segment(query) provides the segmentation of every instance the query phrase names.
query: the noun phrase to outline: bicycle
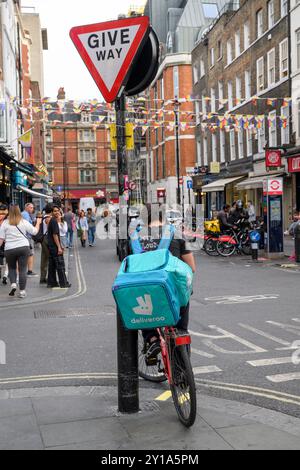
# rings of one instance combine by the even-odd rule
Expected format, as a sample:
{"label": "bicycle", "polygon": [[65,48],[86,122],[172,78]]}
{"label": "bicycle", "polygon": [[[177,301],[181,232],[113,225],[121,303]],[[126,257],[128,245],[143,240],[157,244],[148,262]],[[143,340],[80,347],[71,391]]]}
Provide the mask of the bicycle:
{"label": "bicycle", "polygon": [[251,243],[250,239],[249,232],[241,229],[238,232],[232,229],[227,234],[221,235],[217,243],[216,242],[216,247],[218,254],[224,257],[229,257],[235,254],[243,254],[247,256],[251,256]]}
{"label": "bicycle", "polygon": [[161,329],[157,329],[160,341],[161,351],[159,355],[151,361],[153,363],[146,362],[146,355],[147,346],[141,332],[139,335],[139,375],[145,380],[156,383],[169,382],[173,400],[179,419],[185,427],[191,427],[195,423],[197,410],[196,388],[193,371],[190,359],[190,352],[191,338],[189,334],[184,335],[180,335],[177,329],[172,327],[168,327]]}

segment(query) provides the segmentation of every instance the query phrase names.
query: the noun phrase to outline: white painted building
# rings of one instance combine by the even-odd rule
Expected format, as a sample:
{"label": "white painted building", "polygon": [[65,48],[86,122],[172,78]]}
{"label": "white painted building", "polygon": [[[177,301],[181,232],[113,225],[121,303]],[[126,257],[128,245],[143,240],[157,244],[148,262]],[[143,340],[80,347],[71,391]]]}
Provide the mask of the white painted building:
{"label": "white painted building", "polygon": [[296,145],[299,146],[300,144],[300,0],[291,0],[291,56],[292,68],[291,72],[292,82],[292,89],[293,111],[293,130],[296,135]]}
{"label": "white painted building", "polygon": [[0,3],[0,16],[2,40],[2,55],[3,59],[0,82],[0,145],[6,146],[8,152],[12,151],[15,158],[18,154],[18,147],[17,102],[17,97],[19,97],[19,73],[17,69],[18,59],[18,33],[16,17],[16,2],[12,0],[8,0]]}

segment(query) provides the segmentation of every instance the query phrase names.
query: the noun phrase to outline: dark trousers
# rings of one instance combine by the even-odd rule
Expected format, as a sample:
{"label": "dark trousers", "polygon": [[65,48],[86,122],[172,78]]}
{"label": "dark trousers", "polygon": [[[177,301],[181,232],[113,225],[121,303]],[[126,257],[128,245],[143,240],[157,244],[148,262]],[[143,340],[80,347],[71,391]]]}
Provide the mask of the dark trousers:
{"label": "dark trousers", "polygon": [[66,287],[68,283],[67,277],[66,277],[64,257],[63,255],[58,255],[58,250],[56,249],[50,248],[49,251],[48,277],[48,285],[53,287],[57,286],[57,275],[59,280],[59,287]]}
{"label": "dark trousers", "polygon": [[[189,321],[189,315],[190,305],[189,303],[186,307],[182,307],[180,310],[180,316],[181,316],[180,320],[176,326],[176,328],[177,328],[181,330],[188,331]],[[153,337],[157,336],[157,330],[143,330],[143,336],[146,341],[150,340]]]}
{"label": "dark trousers", "polygon": [[48,244],[47,237],[45,237],[41,245],[41,261],[40,276],[40,280],[44,282],[45,281],[47,280],[48,271],[49,257],[49,249]]}
{"label": "dark trousers", "polygon": [[23,247],[5,251],[5,255],[9,270],[9,277],[11,284],[16,284],[17,276],[17,268],[19,272],[19,286],[21,291],[26,290],[27,276],[27,268],[28,260],[30,252],[29,247]]}

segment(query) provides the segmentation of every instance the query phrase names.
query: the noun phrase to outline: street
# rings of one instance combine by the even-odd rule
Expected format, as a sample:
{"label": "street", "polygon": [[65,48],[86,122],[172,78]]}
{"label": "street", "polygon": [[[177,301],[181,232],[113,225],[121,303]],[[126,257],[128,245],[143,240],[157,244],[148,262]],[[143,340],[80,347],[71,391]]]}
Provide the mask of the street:
{"label": "street", "polygon": [[[300,396],[299,392],[300,364],[296,365],[300,336],[299,294],[298,289],[300,271],[282,268],[276,261],[253,264],[248,258],[215,259],[199,252],[196,256],[198,268],[191,305],[192,360],[197,383],[199,404],[203,395],[249,403],[261,407],[300,417]],[[38,286],[38,279],[30,279],[28,288],[29,296],[26,301],[15,300],[4,303],[4,286],[0,287],[1,303],[0,311],[1,321],[0,339],[6,343],[6,365],[0,366],[0,390],[66,386],[117,386],[115,305],[111,294],[111,287],[119,266],[115,253],[114,241],[98,241],[97,247],[84,249],[77,247],[69,255],[68,267],[72,289],[68,291],[50,291]],[[155,386],[152,399],[156,399],[167,390],[166,385]],[[141,380],[140,385],[143,389],[149,388],[149,384]]]}

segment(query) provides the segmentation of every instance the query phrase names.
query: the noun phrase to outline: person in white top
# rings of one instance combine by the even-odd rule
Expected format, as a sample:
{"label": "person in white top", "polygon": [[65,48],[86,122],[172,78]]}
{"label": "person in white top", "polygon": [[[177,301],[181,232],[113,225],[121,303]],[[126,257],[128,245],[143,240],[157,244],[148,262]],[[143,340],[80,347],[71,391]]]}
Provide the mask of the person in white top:
{"label": "person in white top", "polygon": [[8,264],[9,272],[9,277],[11,284],[11,289],[10,296],[14,296],[17,289],[17,266],[19,271],[19,285],[20,289],[19,298],[26,298],[27,267],[28,259],[30,255],[30,245],[31,241],[26,234],[37,235],[43,219],[37,219],[36,227],[34,227],[27,221],[22,218],[21,212],[19,206],[15,205],[12,205],[9,210],[8,219],[3,222],[0,229],[0,247],[5,241],[5,257]]}
{"label": "person in white top", "polygon": [[64,249],[67,247],[68,243],[67,237],[68,231],[68,225],[66,221],[64,219],[63,213],[64,212],[60,211],[60,217],[57,219],[59,227],[61,244]]}

